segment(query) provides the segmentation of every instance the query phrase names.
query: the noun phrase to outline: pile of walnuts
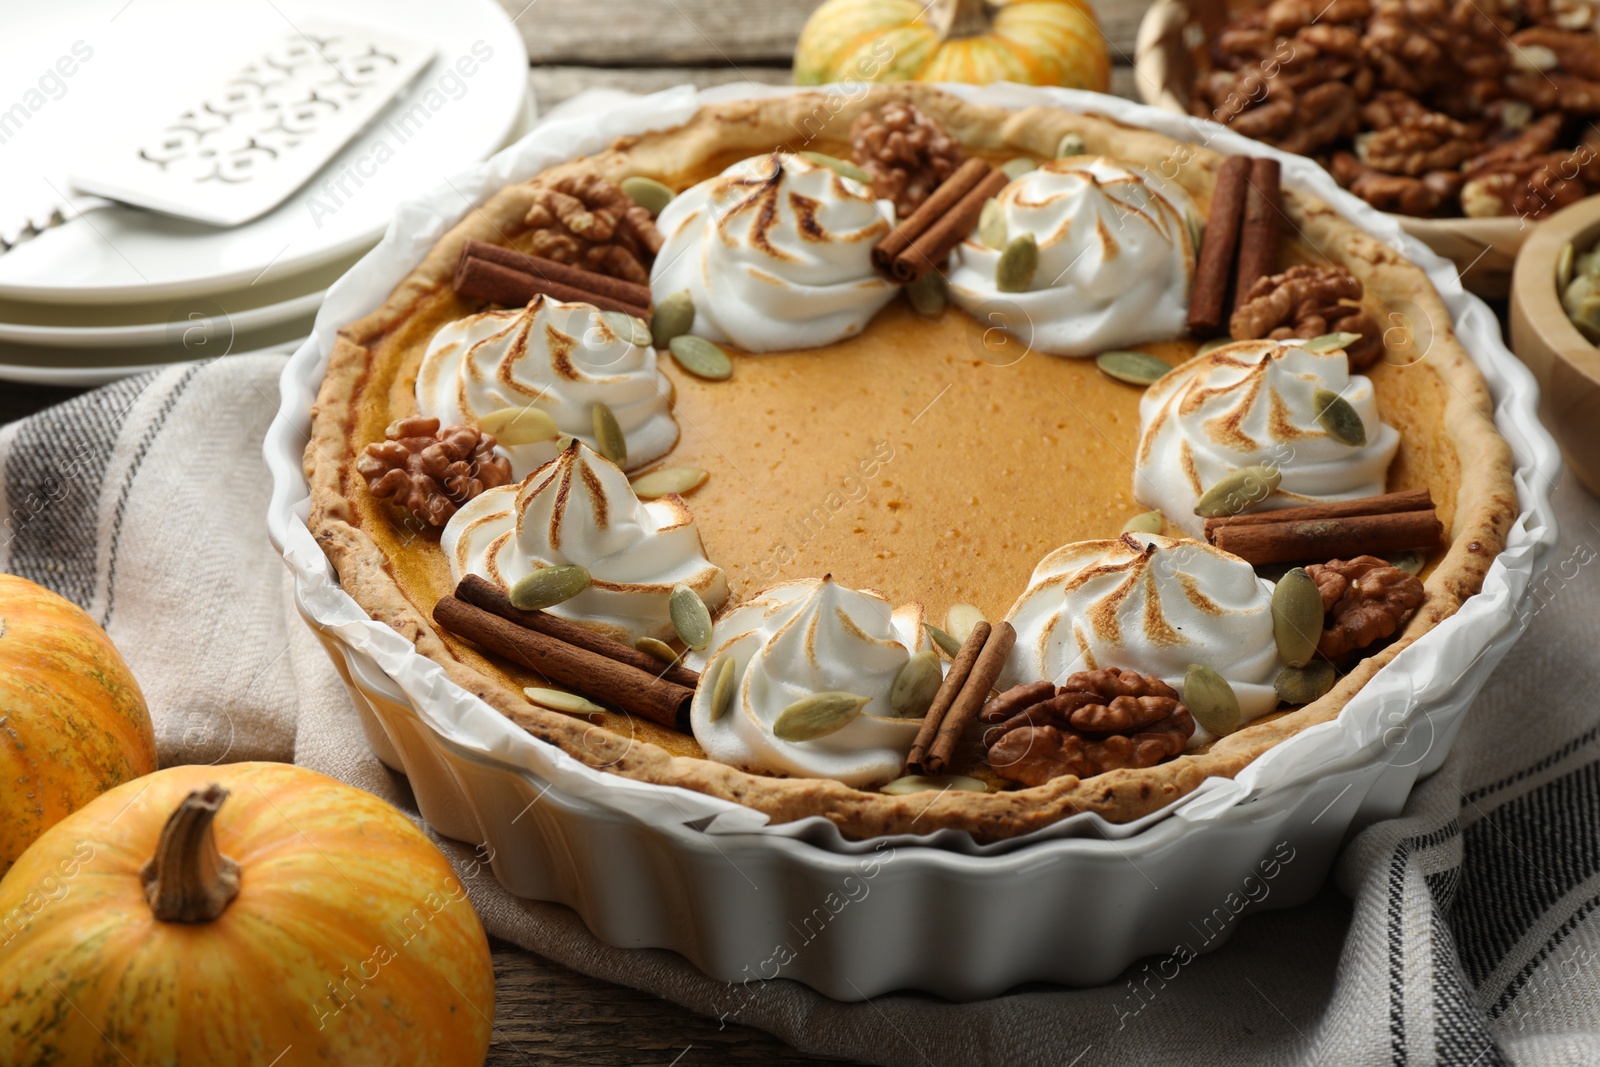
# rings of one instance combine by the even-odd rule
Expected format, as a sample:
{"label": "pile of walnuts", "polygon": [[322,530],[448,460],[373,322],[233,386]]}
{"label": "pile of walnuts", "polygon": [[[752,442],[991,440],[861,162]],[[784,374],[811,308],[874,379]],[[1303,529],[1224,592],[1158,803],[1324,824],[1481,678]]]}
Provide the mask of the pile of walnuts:
{"label": "pile of walnuts", "polygon": [[1380,209],[1409,215],[1540,218],[1600,189],[1600,135],[1591,126],[1600,109],[1600,10],[1592,0],[1277,0],[1231,20],[1209,43],[1210,68],[1198,75],[1191,97],[1191,111],[1276,146],[1319,159],[1345,187]]}

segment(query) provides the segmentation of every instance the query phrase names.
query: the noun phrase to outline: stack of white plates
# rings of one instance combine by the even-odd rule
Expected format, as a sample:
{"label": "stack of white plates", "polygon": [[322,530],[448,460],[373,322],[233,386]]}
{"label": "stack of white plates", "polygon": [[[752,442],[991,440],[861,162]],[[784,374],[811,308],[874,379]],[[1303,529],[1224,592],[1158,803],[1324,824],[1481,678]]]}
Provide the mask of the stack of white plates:
{"label": "stack of white plates", "polygon": [[308,333],[326,288],[377,242],[397,205],[521,136],[532,124],[525,49],[517,28],[494,0],[284,0],[221,4],[195,0],[85,0],[69,5],[20,5],[7,15],[7,33],[0,36],[0,229],[74,198],[65,177],[103,134],[131,123],[153,128],[177,113],[196,87],[221,81],[261,42],[297,33],[296,23],[316,16],[380,28],[434,45],[434,60],[369,127],[283,205],[249,223],[225,230],[118,205],[91,211],[0,254],[0,380],[70,385],[97,385],[156,365],[249,352],[292,350]]}

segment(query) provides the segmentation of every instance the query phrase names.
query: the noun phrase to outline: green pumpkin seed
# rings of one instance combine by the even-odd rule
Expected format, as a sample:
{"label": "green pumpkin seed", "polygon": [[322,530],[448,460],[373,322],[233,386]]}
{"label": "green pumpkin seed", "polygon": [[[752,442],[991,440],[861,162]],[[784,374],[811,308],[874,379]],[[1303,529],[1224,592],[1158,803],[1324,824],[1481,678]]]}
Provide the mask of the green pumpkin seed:
{"label": "green pumpkin seed", "polygon": [[477,426],[480,431],[494,437],[498,444],[509,447],[552,440],[559,436],[560,432],[553,418],[546,412],[531,405],[521,407],[508,407],[489,412],[477,420]]}
{"label": "green pumpkin seed", "polygon": [[936,652],[929,650],[914,653],[899,671],[891,688],[890,699],[891,711],[898,717],[919,718],[925,715],[942,681],[942,672]]}
{"label": "green pumpkin seed", "polygon": [[702,485],[708,478],[708,471],[695,467],[662,467],[633,479],[631,484],[636,496],[643,500],[654,499],[671,494],[687,494]]}
{"label": "green pumpkin seed", "polygon": [[642,636],[635,641],[633,647],[637,650],[647,654],[667,665],[675,664],[679,658],[679,653],[665,642],[650,636]]}
{"label": "green pumpkin seed", "polygon": [[1265,500],[1276,490],[1281,482],[1281,473],[1277,468],[1266,465],[1252,465],[1237,469],[1221,478],[1204,492],[1195,504],[1194,514],[1203,518],[1222,517],[1241,513]]}
{"label": "green pumpkin seed", "polygon": [[1069,132],[1064,134],[1058,143],[1055,154],[1056,158],[1065,158],[1087,154],[1087,146],[1081,135],[1075,132]]}
{"label": "green pumpkin seed", "polygon": [[709,611],[700,596],[687,586],[680,583],[674,586],[669,597],[669,615],[677,633],[686,646],[697,651],[705,648],[710,642],[713,626]]}
{"label": "green pumpkin seed", "polygon": [[1422,553],[1415,551],[1405,551],[1386,556],[1386,562],[1412,575],[1419,575],[1426,564],[1426,558]]}
{"label": "green pumpkin seed", "polygon": [[1329,352],[1344,349],[1362,338],[1360,334],[1348,332],[1336,332],[1315,337],[1306,341],[1299,346],[1304,351],[1315,353]]}
{"label": "green pumpkin seed", "polygon": [[1205,221],[1199,214],[1193,211],[1185,211],[1185,217],[1186,227],[1190,238],[1191,250],[1197,257],[1200,250],[1204,233]]}
{"label": "green pumpkin seed", "polygon": [[605,403],[596,403],[592,410],[592,422],[599,453],[620,468],[626,466],[627,450],[625,437],[613,411]]}
{"label": "green pumpkin seed", "polygon": [[1161,533],[1164,527],[1163,513],[1159,510],[1153,510],[1134,516],[1122,528],[1121,533],[1136,533],[1157,534]]}
{"label": "green pumpkin seed", "polygon": [[674,358],[684,370],[698,377],[709,380],[725,380],[732,375],[732,363],[726,352],[713,342],[693,335],[684,334],[672,339],[669,345],[669,350]]}
{"label": "green pumpkin seed", "polygon": [[1557,288],[1558,292],[1564,290],[1573,278],[1575,255],[1573,243],[1569,241],[1562,245],[1557,257],[1556,268]]}
{"label": "green pumpkin seed", "polygon": [[1200,345],[1196,351],[1197,356],[1205,355],[1225,345],[1233,343],[1233,339],[1228,337],[1222,337],[1209,340]]}
{"label": "green pumpkin seed", "polygon": [[937,317],[943,312],[947,304],[947,295],[944,277],[937,271],[930,271],[916,281],[906,286],[905,290],[908,301],[918,314],[928,317]]}
{"label": "green pumpkin seed", "polygon": [[987,621],[981,611],[971,604],[957,603],[951,606],[947,613],[946,629],[955,640],[964,643],[978,623]]}
{"label": "green pumpkin seed", "polygon": [[652,334],[649,326],[642,320],[625,312],[613,311],[602,311],[601,318],[618,338],[637,347],[646,347],[652,345]]}
{"label": "green pumpkin seed", "polygon": [[527,698],[540,706],[570,714],[592,714],[605,711],[603,707],[579,695],[558,690],[536,687],[524,687],[524,693]]}
{"label": "green pumpkin seed", "polygon": [[1271,602],[1274,635],[1280,658],[1292,667],[1302,667],[1314,657],[1322,631],[1324,619],[1322,596],[1316,583],[1304,568],[1292,568],[1274,586]]}
{"label": "green pumpkin seed", "polygon": [[1284,667],[1279,670],[1274,679],[1274,690],[1279,699],[1291,705],[1304,705],[1312,703],[1331,690],[1337,679],[1333,665],[1325,660],[1315,660],[1302,667]]}
{"label": "green pumpkin seed", "polygon": [[1188,666],[1183,683],[1183,701],[1198,724],[1214,735],[1222,736],[1237,730],[1240,720],[1240,706],[1233,688],[1218,672],[1204,665],[1195,663]]}
{"label": "green pumpkin seed", "polygon": [[653,343],[656,348],[666,348],[672,339],[685,334],[692,328],[695,316],[695,309],[692,297],[688,290],[681,290],[664,298],[656,304],[652,312],[650,327]]}
{"label": "green pumpkin seed", "polygon": [[978,229],[979,238],[982,243],[996,250],[1003,250],[1007,242],[1007,223],[1003,207],[997,199],[991,197],[985,201],[980,214]]}
{"label": "green pumpkin seed", "polygon": [[1336,392],[1325,388],[1316,388],[1312,399],[1318,423],[1331,438],[1350,447],[1363,447],[1368,439],[1363,421],[1352,405]]}
{"label": "green pumpkin seed", "polygon": [[1002,292],[1024,292],[1030,288],[1038,265],[1038,247],[1032,233],[1022,233],[1008,241],[999,259],[996,269],[996,288]]}
{"label": "green pumpkin seed", "polygon": [[830,155],[813,151],[801,151],[797,155],[815,164],[828,168],[843,176],[871,186],[871,177],[867,172],[854,164]]}
{"label": "green pumpkin seed", "polygon": [[953,659],[959,654],[963,643],[956,640],[952,635],[932,624],[925,623],[924,628],[935,645]]}
{"label": "green pumpkin seed", "polygon": [[731,703],[734,691],[735,666],[733,656],[728,654],[723,660],[717,672],[712,691],[709,718],[712,722],[720,720],[726,713]]}
{"label": "green pumpkin seed", "polygon": [[584,567],[576,565],[556,565],[543,568],[521,578],[510,589],[509,598],[513,606],[523,610],[536,611],[564,602],[584,591],[591,584],[591,576]]}
{"label": "green pumpkin seed", "polygon": [[1153,384],[1171,370],[1171,365],[1157,357],[1143,352],[1115,350],[1103,353],[1096,357],[1096,366],[1106,375],[1124,383],[1142,386]]}
{"label": "green pumpkin seed", "polygon": [[676,195],[671,188],[654,179],[642,176],[630,176],[619,183],[620,190],[653,217],[658,215]]}
{"label": "green pumpkin seed", "polygon": [[870,698],[845,692],[831,691],[810,694],[789,705],[778,715],[773,724],[774,735],[783,741],[802,742],[828,735],[846,726],[857,717]]}
{"label": "green pumpkin seed", "polygon": [[1000,169],[1010,180],[1014,180],[1036,169],[1038,165],[1035,161],[1025,157],[1016,157],[1003,164]]}
{"label": "green pumpkin seed", "polygon": [[939,791],[988,792],[987,784],[978,779],[961,775],[942,775],[930,776],[908,775],[890,782],[880,788],[880,793],[893,796],[900,796],[929,791]]}

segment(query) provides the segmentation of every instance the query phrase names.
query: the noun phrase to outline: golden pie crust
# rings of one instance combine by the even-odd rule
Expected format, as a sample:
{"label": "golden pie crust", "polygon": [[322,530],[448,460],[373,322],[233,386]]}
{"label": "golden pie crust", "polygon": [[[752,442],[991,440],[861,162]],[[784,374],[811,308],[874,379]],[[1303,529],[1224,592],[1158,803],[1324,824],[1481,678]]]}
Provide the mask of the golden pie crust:
{"label": "golden pie crust", "polygon": [[[1342,265],[1365,283],[1367,309],[1387,326],[1391,359],[1373,370],[1382,417],[1403,434],[1389,489],[1426,485],[1434,492],[1450,541],[1424,572],[1427,601],[1395,640],[1356,666],[1321,701],[1257,721],[1203,749],[1154,767],[1005,791],[887,796],[827,780],[767,777],[702,759],[692,737],[609,713],[591,721],[536,707],[520,691],[541,679],[434,628],[430,610],[451,585],[436,533],[403,521],[369,495],[353,461],[391,420],[416,412],[413,384],[421,355],[438,327],[481,308],[455,296],[450,283],[460,248],[468,239],[523,245],[532,182],[502,189],[449,232],[378,310],[341,330],[317,401],[305,463],[313,497],[309,524],[349,592],[371,615],[404,635],[459,683],[539,738],[596,767],[642,781],[690,788],[761,810],[777,823],[822,814],[852,838],[956,828],[987,841],[1025,833],[1081,811],[1124,823],[1159,809],[1215,776],[1232,776],[1283,738],[1333,718],[1368,678],[1477,591],[1518,511],[1509,448],[1493,426],[1490,393],[1449,326],[1449,313],[1421,270],[1311,196],[1285,191],[1285,211],[1297,236],[1286,242],[1285,260]],[[682,374],[664,357],[684,435],[666,462],[707,467],[713,479],[690,499],[711,559],[728,570],[733,605],[773,581],[831,573],[844,584],[883,590],[896,603],[920,599],[935,619],[954,601],[971,601],[997,619],[1025,586],[1034,562],[1062,543],[1112,535],[1141,508],[1130,496],[1139,393],[1095,373],[1092,361],[1017,354],[1004,338],[952,308],[938,321],[920,319],[897,298],[856,338],[813,351],[737,358],[732,381],[708,384]],[[925,86],[878,86],[854,98],[808,93],[705,107],[680,128],[624,139],[606,152],[552,168],[534,182],[582,167],[615,180],[642,173],[682,189],[743,158],[782,147],[847,154],[848,128],[857,115],[890,99],[910,99],[975,153],[998,161],[1022,154],[1049,159],[1064,133],[1077,132],[1091,152],[1125,158],[1171,178],[1207,205],[1221,155],[1108,119],[1045,108],[1010,111],[974,105]],[[1192,342],[1140,346],[1176,363],[1193,351]]]}

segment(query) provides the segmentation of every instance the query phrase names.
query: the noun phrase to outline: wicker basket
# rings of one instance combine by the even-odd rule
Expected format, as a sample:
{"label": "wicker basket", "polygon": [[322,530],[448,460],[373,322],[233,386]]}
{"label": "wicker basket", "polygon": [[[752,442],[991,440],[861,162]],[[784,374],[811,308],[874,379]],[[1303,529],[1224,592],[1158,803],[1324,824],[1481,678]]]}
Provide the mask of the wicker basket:
{"label": "wicker basket", "polygon": [[[1204,60],[1204,43],[1221,27],[1230,14],[1266,5],[1264,0],[1155,0],[1142,20],[1136,42],[1135,67],[1139,91],[1146,103],[1187,115],[1190,85]],[[1534,224],[1519,218],[1423,218],[1396,216],[1405,230],[1457,265],[1466,288],[1484,297],[1499,298],[1507,296],[1516,253]]]}

